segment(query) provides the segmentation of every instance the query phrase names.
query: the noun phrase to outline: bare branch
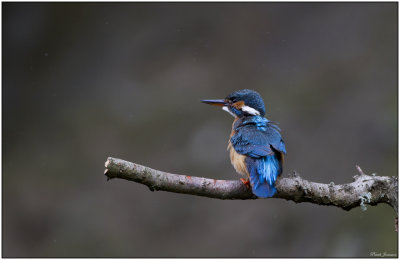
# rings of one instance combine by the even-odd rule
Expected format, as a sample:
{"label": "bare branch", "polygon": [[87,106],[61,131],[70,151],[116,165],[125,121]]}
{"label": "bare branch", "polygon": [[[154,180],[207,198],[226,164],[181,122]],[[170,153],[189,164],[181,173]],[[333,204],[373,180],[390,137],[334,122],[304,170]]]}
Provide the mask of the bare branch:
{"label": "bare branch", "polygon": [[[293,201],[297,203],[304,202],[308,202],[323,205],[335,206],[347,210],[360,206],[364,209],[366,204],[372,205],[376,205],[380,203],[386,203],[393,207],[397,214],[397,197],[398,181],[396,177],[378,176],[371,176],[364,173],[359,166],[355,166],[361,175],[355,175],[353,183],[335,185],[332,181],[330,184],[325,184],[308,181],[295,174],[287,178],[281,177],[277,180],[276,185],[277,192],[273,198],[280,198]],[[140,183],[149,187],[151,191],[159,190],[207,197],[221,199],[258,199],[240,180],[217,180],[213,179],[168,173],[156,170],[130,162],[119,159],[109,157],[105,165],[106,169],[105,174],[109,179],[114,178],[120,178]]]}

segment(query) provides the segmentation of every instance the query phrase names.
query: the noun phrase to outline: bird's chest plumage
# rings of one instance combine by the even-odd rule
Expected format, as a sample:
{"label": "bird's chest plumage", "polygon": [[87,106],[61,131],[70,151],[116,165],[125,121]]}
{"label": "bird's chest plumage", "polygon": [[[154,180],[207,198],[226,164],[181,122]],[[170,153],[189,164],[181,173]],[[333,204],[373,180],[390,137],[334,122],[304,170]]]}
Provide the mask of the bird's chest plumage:
{"label": "bird's chest plumage", "polygon": [[[227,149],[229,152],[231,163],[235,169],[237,173],[238,173],[247,177],[249,177],[249,175],[245,161],[246,157],[245,155],[240,154],[236,152],[230,140],[229,141]],[[231,137],[235,134],[234,130],[233,128],[230,137]],[[234,121],[233,125],[235,123]]]}
{"label": "bird's chest plumage", "polygon": [[247,177],[249,177],[248,170],[247,172],[247,167],[245,163],[246,156],[244,155],[242,155],[236,152],[232,145],[230,141],[229,142],[227,150],[229,151],[231,163],[235,169],[237,173],[238,173]]}

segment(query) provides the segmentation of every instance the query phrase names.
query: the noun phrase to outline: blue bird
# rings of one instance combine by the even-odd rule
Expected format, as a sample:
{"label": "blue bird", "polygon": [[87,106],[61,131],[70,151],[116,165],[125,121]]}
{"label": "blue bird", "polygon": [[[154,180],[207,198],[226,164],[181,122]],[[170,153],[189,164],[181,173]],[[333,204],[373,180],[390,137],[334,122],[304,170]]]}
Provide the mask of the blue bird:
{"label": "blue bird", "polygon": [[278,177],[282,172],[282,165],[286,151],[285,144],[281,136],[279,127],[274,123],[264,117],[266,112],[263,100],[259,93],[248,89],[244,89],[229,94],[225,99],[211,100],[202,100],[203,103],[220,106],[235,118],[233,123],[227,150],[229,150],[231,163],[238,173],[244,175],[247,179],[240,179],[247,185],[251,184],[252,191],[256,196],[265,198],[273,196],[276,192],[275,183]]}

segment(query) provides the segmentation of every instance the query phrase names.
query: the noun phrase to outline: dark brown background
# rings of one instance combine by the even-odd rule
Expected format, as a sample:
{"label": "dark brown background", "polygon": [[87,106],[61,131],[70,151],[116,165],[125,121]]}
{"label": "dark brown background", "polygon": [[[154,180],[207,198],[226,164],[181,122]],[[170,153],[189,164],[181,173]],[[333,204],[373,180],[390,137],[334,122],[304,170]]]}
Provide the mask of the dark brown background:
{"label": "dark brown background", "polygon": [[103,175],[105,159],[110,155],[170,172],[226,179],[238,178],[230,164],[226,150],[232,119],[227,113],[199,102],[203,98],[222,98],[234,90],[249,88],[259,91],[265,99],[268,119],[280,122],[288,151],[284,175],[296,170],[305,178],[313,181],[342,183],[349,182],[356,173],[355,164],[359,164],[366,172],[384,175],[398,175],[397,53],[397,3],[9,3],[3,3],[3,183],[3,257],[211,257],[367,257],[372,252],[397,253],[397,237],[393,222],[395,214],[388,205],[369,207],[365,213],[359,208],[346,212],[338,208],[296,203],[275,199],[251,201],[225,201],[161,192],[150,192],[145,186],[121,180],[107,182]]}

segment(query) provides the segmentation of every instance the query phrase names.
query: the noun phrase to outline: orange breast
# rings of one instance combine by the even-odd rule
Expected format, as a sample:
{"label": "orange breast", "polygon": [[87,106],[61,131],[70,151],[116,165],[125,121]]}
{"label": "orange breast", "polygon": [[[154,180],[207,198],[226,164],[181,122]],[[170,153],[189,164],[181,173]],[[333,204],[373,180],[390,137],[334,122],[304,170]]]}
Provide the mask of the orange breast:
{"label": "orange breast", "polygon": [[231,162],[237,173],[241,174],[249,178],[249,174],[245,163],[245,156],[237,153],[230,142],[230,140],[227,149],[228,150],[229,150]]}

